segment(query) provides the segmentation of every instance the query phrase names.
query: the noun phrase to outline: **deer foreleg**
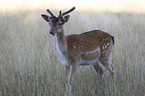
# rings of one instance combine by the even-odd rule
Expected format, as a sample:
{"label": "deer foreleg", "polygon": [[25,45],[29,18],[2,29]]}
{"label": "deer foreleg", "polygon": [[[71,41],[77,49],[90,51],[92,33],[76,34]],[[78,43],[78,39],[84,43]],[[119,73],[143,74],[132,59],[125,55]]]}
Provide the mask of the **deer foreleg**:
{"label": "deer foreleg", "polygon": [[65,82],[66,90],[68,90],[68,80],[70,72],[70,66],[65,66],[67,65],[64,66],[65,72]]}
{"label": "deer foreleg", "polygon": [[77,68],[77,64],[74,64],[70,66],[70,71],[68,79],[67,88],[67,89],[69,93],[70,95],[71,93],[71,91],[72,87],[71,89],[72,84],[75,74]]}

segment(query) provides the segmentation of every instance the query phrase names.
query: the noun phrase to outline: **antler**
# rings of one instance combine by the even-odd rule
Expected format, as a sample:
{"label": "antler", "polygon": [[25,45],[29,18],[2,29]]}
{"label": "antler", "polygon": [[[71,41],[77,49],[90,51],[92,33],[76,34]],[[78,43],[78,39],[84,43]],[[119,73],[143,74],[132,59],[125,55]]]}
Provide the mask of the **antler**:
{"label": "antler", "polygon": [[59,13],[59,17],[63,16],[61,14],[61,10]]}
{"label": "antler", "polygon": [[47,12],[53,17],[54,16],[52,12],[48,9],[47,8]]}
{"label": "antler", "polygon": [[[74,7],[71,8],[71,9],[61,14],[61,12],[60,10],[59,17],[60,17],[65,15],[71,12],[76,8]],[[53,13],[48,9],[47,8],[47,12],[53,17],[54,17]]]}
{"label": "antler", "polygon": [[69,10],[61,14],[61,16],[63,16],[71,12],[76,8],[74,7]]}

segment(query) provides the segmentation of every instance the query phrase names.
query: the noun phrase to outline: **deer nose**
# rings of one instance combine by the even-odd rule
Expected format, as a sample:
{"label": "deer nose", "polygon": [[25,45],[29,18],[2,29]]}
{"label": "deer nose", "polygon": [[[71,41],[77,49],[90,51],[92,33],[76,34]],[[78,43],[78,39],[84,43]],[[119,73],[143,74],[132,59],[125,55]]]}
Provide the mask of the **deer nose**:
{"label": "deer nose", "polygon": [[55,34],[54,30],[52,29],[50,29],[49,33],[54,36]]}

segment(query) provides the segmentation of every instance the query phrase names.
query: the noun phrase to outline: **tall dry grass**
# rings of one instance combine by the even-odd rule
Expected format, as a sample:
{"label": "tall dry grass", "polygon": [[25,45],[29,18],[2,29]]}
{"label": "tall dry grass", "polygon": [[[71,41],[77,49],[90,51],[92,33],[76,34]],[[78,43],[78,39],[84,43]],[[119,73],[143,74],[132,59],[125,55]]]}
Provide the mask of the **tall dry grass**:
{"label": "tall dry grass", "polygon": [[[61,62],[57,59],[57,54],[55,46],[55,38],[48,34],[49,28],[47,23],[40,17],[41,13],[45,13],[45,10],[35,10],[27,10],[7,12],[2,11],[0,15],[0,96],[41,96],[39,95],[48,96],[64,96],[65,87],[63,66]],[[115,38],[115,45],[113,49],[112,58],[112,62],[115,68],[116,72],[115,71],[116,76],[115,83],[111,82],[110,73],[102,66],[105,72],[103,78],[103,83],[99,84],[96,83],[96,75],[91,66],[78,67],[72,88],[72,92],[73,96],[145,96],[145,52],[144,48],[145,48],[144,38],[145,34],[145,13],[127,12],[119,12],[103,11],[99,12],[89,11],[81,12],[83,11],[75,11],[69,15],[71,15],[70,21],[65,25],[65,34],[75,34],[85,32],[89,30],[95,29],[99,29],[112,34]],[[54,13],[57,14],[59,10],[53,10]]]}

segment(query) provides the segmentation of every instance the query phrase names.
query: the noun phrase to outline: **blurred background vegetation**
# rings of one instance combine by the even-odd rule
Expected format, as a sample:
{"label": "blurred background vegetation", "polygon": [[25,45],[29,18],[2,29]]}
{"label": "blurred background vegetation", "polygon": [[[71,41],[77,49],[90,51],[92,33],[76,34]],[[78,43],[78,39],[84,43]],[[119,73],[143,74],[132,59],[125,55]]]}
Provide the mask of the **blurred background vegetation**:
{"label": "blurred background vegetation", "polygon": [[74,6],[76,7],[75,11],[70,14],[71,17],[69,21],[65,26],[65,34],[76,34],[96,29],[102,30],[109,33],[115,37],[115,43],[111,59],[116,71],[116,78],[114,84],[111,80],[109,72],[102,66],[105,72],[103,78],[103,84],[96,84],[96,75],[91,66],[78,67],[76,75],[74,79],[74,83],[72,87],[72,95],[75,96],[144,96],[145,94],[145,42],[144,44],[145,38],[145,0],[0,0],[0,96],[41,96],[39,95],[48,96],[63,96],[65,91],[64,82],[64,71],[62,63],[57,59],[57,53],[55,45],[55,38],[49,35],[49,27],[47,23],[40,17],[42,13],[48,14],[45,9],[50,9],[53,13],[57,15],[60,10],[64,11],[69,9]]}

